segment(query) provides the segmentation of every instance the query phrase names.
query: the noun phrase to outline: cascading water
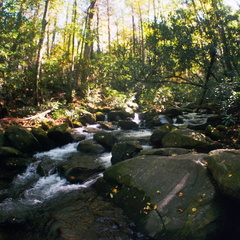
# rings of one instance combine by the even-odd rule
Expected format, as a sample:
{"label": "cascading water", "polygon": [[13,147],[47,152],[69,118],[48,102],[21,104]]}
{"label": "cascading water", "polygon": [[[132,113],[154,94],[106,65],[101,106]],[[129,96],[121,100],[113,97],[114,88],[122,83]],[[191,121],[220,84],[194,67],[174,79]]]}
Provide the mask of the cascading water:
{"label": "cascading water", "polygon": [[[66,159],[74,154],[78,153],[77,147],[78,143],[72,143],[59,148],[53,149],[47,152],[38,153],[34,155],[35,161],[28,166],[25,172],[16,177],[7,190],[0,190],[0,198],[4,199],[0,204],[0,221],[5,224],[0,225],[0,239],[12,240],[16,238],[16,234],[21,234],[17,238],[23,240],[33,239],[36,240],[49,239],[53,240],[58,238],[54,236],[49,237],[47,232],[53,230],[42,230],[47,226],[51,228],[47,221],[53,221],[49,217],[55,208],[60,208],[77,197],[76,195],[88,189],[98,178],[102,177],[102,173],[96,175],[82,184],[71,184],[64,178],[59,175],[58,172],[54,172],[54,168],[50,169],[48,175],[41,177],[37,172],[37,168],[40,163],[45,160],[50,160],[57,165],[62,162],[66,161]],[[107,152],[96,156],[95,162],[106,168],[111,165],[111,153]],[[150,136],[151,132],[146,130],[142,130],[138,132],[128,131],[125,134],[126,137],[134,136]],[[135,233],[134,237],[126,237],[122,239],[147,239],[137,232],[137,238]],[[86,133],[83,129],[78,129],[79,132],[86,134],[87,139],[92,137],[93,134]],[[101,217],[103,224],[105,220],[109,224],[109,218]],[[77,202],[72,204],[77,205],[82,203]],[[111,222],[116,222],[117,220],[112,219]],[[43,218],[46,223],[41,223]],[[11,230],[16,227],[16,232]],[[17,230],[19,225],[21,230]],[[67,207],[71,210],[72,206]],[[113,228],[110,232],[114,233]],[[68,215],[68,209],[65,214]],[[35,225],[39,226],[37,230]],[[116,227],[112,226],[109,229]],[[87,202],[90,200],[83,200]]]}

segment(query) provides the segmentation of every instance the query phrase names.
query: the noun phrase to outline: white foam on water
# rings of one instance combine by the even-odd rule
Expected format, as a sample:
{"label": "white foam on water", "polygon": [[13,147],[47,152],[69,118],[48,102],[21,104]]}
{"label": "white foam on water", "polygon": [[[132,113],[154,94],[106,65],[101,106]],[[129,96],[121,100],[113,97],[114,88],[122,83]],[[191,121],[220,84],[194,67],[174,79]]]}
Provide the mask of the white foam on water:
{"label": "white foam on water", "polygon": [[63,146],[63,147],[56,148],[49,151],[38,153],[34,155],[36,159],[41,159],[45,157],[48,157],[54,160],[61,160],[65,157],[75,152],[77,152],[77,147],[78,143],[76,141],[75,143],[71,143]]}

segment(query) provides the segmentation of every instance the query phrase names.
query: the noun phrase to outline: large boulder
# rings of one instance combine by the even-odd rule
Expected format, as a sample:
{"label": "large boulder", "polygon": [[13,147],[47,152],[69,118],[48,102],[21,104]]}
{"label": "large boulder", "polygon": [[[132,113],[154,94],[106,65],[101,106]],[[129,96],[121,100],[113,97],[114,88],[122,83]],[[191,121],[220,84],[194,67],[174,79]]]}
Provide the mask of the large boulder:
{"label": "large boulder", "polygon": [[95,134],[94,133],[93,139],[96,141],[108,150],[112,151],[111,150],[113,146],[117,141],[118,140],[116,136],[112,133],[106,132],[99,132]]}
{"label": "large boulder", "polygon": [[111,163],[114,164],[118,163],[119,162],[133,157],[137,155],[142,149],[142,145],[137,141],[128,141],[124,142],[120,142],[115,144],[112,149],[112,154]]}
{"label": "large boulder", "polygon": [[162,141],[163,137],[173,130],[174,129],[176,128],[173,125],[165,124],[155,129],[152,134],[150,138],[150,144],[155,147],[161,147],[162,145]]}
{"label": "large boulder", "polygon": [[56,146],[60,147],[69,143],[73,142],[74,138],[72,133],[71,132],[68,124],[59,124],[61,125],[57,125],[49,129],[47,133],[47,137],[49,137],[56,145]]}
{"label": "large boulder", "polygon": [[217,184],[222,193],[232,199],[240,200],[240,173],[239,175],[240,169],[240,151],[238,150],[229,150],[223,149],[221,150],[217,150],[210,152],[210,156],[207,157],[208,167],[208,168]]}
{"label": "large boulder", "polygon": [[218,228],[217,221],[222,214],[217,201],[215,201],[216,194],[214,186],[206,168],[203,163],[206,154],[186,154],[178,156],[166,157],[148,155],[143,155],[123,161],[108,168],[104,173],[105,185],[112,183],[112,189],[108,193],[111,199],[122,207],[127,215],[131,218],[140,230],[155,239],[176,239],[180,240],[193,239],[203,240],[208,239],[219,239],[216,235],[221,235],[222,229]]}
{"label": "large boulder", "polygon": [[219,147],[219,145],[214,143],[210,139],[200,132],[189,129],[174,129],[174,130],[165,135],[162,140],[162,146],[165,147],[178,147],[182,148],[195,149],[198,151],[204,152],[208,152]]}
{"label": "large boulder", "polygon": [[26,153],[33,154],[33,153],[38,151],[42,151],[42,146],[32,133],[25,128],[20,126],[14,125],[15,126],[11,126],[6,129],[5,134],[6,138],[10,145],[11,146],[24,153]]}

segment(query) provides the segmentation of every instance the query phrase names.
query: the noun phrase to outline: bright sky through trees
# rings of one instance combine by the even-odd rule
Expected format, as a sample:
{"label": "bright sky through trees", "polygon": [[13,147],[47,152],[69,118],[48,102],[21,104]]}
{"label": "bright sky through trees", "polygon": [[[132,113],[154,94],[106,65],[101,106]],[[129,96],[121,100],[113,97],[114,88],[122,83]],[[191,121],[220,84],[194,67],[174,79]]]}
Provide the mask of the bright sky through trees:
{"label": "bright sky through trees", "polygon": [[225,4],[230,6],[235,9],[239,9],[240,4],[240,0],[224,0],[224,2]]}

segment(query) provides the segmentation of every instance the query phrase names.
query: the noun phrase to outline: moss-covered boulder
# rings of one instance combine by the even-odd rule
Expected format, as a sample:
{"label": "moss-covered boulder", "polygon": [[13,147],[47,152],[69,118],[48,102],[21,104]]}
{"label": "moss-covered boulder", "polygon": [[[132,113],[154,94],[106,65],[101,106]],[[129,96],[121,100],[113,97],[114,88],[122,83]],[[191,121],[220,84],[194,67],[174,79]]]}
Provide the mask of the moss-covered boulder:
{"label": "moss-covered boulder", "polygon": [[47,137],[49,137],[56,145],[57,146],[62,146],[67,144],[73,142],[74,138],[71,132],[71,130],[68,124],[59,124],[61,125],[57,125],[49,129],[47,133]]}
{"label": "moss-covered boulder", "polygon": [[42,147],[44,151],[47,151],[54,148],[56,146],[52,140],[47,136],[47,132],[45,131],[41,128],[32,128],[32,130],[31,131],[36,138],[38,140]]}
{"label": "moss-covered boulder", "polygon": [[217,150],[210,152],[210,156],[207,157],[208,167],[208,168],[217,184],[222,193],[230,198],[240,200],[240,151],[238,150],[228,150],[224,149],[226,150]]}
{"label": "moss-covered boulder", "polygon": [[81,153],[97,154],[103,153],[105,150],[105,148],[100,144],[93,140],[84,140],[80,142],[79,143],[77,147],[77,150],[83,152]]}
{"label": "moss-covered boulder", "polygon": [[109,112],[108,115],[108,121],[114,121],[125,120],[129,118],[133,118],[133,114],[131,114],[123,110],[113,110]]}
{"label": "moss-covered boulder", "polygon": [[99,132],[95,134],[94,133],[93,139],[96,141],[108,150],[112,151],[111,150],[112,148],[115,143],[116,143],[118,139],[117,138],[114,134],[115,133],[105,132]]}
{"label": "moss-covered boulder", "polygon": [[215,188],[209,176],[206,168],[203,164],[206,154],[184,154],[184,155],[165,157],[149,155],[143,155],[123,161],[108,168],[104,173],[104,179],[108,184],[112,182],[112,188],[108,195],[113,201],[121,206],[125,212],[134,222],[139,229],[154,239],[165,240],[176,239],[180,240],[193,239],[204,240],[211,236],[209,239],[218,239],[216,235],[221,235],[221,226],[217,226],[217,220],[223,215],[217,201],[215,201]]}
{"label": "moss-covered boulder", "polygon": [[150,144],[155,147],[161,147],[162,145],[162,140],[165,135],[172,131],[175,127],[172,125],[167,124],[163,125],[155,129],[152,134],[150,138]]}
{"label": "moss-covered boulder", "polygon": [[42,146],[32,133],[25,128],[20,126],[16,126],[18,125],[14,126],[11,126],[6,129],[5,134],[6,138],[9,143],[10,146],[24,153],[28,153],[31,154],[38,151],[42,151]]}
{"label": "moss-covered boulder", "polygon": [[18,150],[14,148],[10,147],[0,147],[0,154],[1,160],[4,158],[12,157],[16,157],[23,156],[22,152],[21,152]]}
{"label": "moss-covered boulder", "polygon": [[91,113],[85,110],[81,110],[79,117],[79,121],[84,125],[91,124],[95,124],[96,122],[96,117]]}
{"label": "moss-covered boulder", "polygon": [[172,156],[186,154],[191,152],[193,150],[181,148],[151,148],[153,149],[145,148],[147,149],[143,149],[140,153],[140,155],[153,155],[168,156]]}
{"label": "moss-covered boulder", "polygon": [[105,130],[117,130],[118,126],[113,124],[114,123],[103,121],[102,121],[98,122],[98,123],[100,127],[101,128]]}
{"label": "moss-covered boulder", "polygon": [[205,132],[206,136],[210,137],[213,140],[221,140],[225,138],[226,138],[226,135],[222,133],[224,132],[219,131],[217,128],[210,125],[208,125],[205,130]]}
{"label": "moss-covered boulder", "polygon": [[112,154],[111,163],[114,164],[118,163],[119,162],[133,157],[137,155],[142,149],[142,145],[137,141],[127,141],[123,142],[120,142],[115,144],[112,149]]}
{"label": "moss-covered boulder", "polygon": [[105,121],[106,117],[106,114],[102,112],[96,112],[95,116],[96,114],[96,121]]}
{"label": "moss-covered boulder", "polygon": [[182,148],[195,149],[199,151],[206,152],[208,152],[214,149],[219,148],[219,145],[214,143],[210,139],[200,132],[189,129],[174,129],[163,137],[162,142],[162,146],[165,147],[178,147]]}

